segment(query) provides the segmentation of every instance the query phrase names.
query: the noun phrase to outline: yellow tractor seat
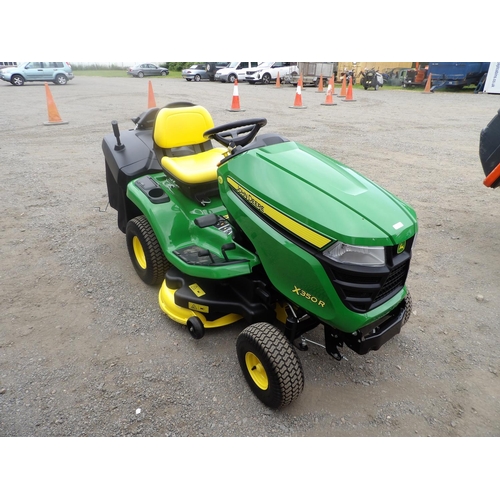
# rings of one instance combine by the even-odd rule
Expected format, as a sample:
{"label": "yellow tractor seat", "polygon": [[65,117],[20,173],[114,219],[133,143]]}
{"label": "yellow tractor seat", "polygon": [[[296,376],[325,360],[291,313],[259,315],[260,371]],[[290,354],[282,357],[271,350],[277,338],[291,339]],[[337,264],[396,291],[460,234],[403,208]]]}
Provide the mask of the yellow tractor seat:
{"label": "yellow tractor seat", "polygon": [[211,191],[217,187],[217,165],[223,158],[228,149],[221,147],[213,148],[211,141],[203,137],[204,132],[214,127],[213,119],[207,110],[201,106],[188,103],[179,103],[178,107],[175,103],[169,107],[159,109],[155,122],[153,132],[153,139],[159,163],[169,176],[173,178],[185,194],[192,198],[199,199],[200,193]]}

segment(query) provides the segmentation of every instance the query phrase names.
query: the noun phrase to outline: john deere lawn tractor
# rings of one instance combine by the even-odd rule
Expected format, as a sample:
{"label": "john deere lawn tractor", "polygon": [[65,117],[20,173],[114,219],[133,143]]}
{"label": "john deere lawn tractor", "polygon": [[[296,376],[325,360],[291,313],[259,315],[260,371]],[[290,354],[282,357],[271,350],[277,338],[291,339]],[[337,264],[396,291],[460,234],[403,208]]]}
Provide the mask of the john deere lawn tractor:
{"label": "john deere lawn tractor", "polygon": [[406,285],[418,225],[415,211],[410,206],[348,167],[319,152],[274,133],[258,133],[267,122],[265,118],[251,118],[216,126],[206,108],[187,102],[174,102],[164,107],[149,109],[133,120],[135,127],[120,134],[117,123],[112,121],[113,131],[102,139],[110,206],[118,211],[118,228],[124,232],[133,266],[145,284],[159,287],[159,306],[171,320],[186,326],[193,339],[201,339],[208,330],[240,321],[243,326],[235,344],[239,363],[252,392],[267,406],[278,409],[294,401],[304,389],[304,373],[297,351],[308,348],[307,332],[320,327],[324,332],[324,351],[339,361],[345,346],[362,355],[379,348],[398,333],[411,315],[412,301]]}

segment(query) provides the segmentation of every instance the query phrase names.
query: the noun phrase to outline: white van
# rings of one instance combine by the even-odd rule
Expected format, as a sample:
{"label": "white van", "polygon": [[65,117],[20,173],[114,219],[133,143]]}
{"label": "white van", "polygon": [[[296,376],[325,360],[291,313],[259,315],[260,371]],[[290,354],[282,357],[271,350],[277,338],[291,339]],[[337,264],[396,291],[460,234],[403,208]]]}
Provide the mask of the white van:
{"label": "white van", "polygon": [[237,79],[240,83],[240,81],[245,81],[246,73],[248,69],[257,67],[260,64],[257,62],[230,62],[227,67],[218,70],[215,75],[215,81],[235,83],[233,82]]}

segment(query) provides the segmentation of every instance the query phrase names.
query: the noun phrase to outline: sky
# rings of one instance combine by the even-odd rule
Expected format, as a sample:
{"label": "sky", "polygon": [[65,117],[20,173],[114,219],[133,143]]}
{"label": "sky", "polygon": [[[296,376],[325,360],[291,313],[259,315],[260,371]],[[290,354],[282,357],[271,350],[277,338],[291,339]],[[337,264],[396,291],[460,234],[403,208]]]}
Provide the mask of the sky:
{"label": "sky", "polygon": [[[73,61],[185,61],[259,59],[330,61],[362,60],[367,61],[498,61],[498,17],[488,14],[490,0],[484,0],[479,9],[423,0],[411,5],[389,0],[382,2],[343,2],[279,3],[270,11],[268,2],[253,0],[251,4],[226,0],[194,4],[149,1],[140,6],[117,1],[99,2],[89,0],[79,10],[60,0],[47,0],[31,4],[28,13],[23,3],[9,3],[9,19],[17,21],[2,22],[3,60],[42,60],[46,58]],[[43,20],[52,19],[53,13],[59,17],[53,28]],[[21,23],[23,36],[19,36]]]}

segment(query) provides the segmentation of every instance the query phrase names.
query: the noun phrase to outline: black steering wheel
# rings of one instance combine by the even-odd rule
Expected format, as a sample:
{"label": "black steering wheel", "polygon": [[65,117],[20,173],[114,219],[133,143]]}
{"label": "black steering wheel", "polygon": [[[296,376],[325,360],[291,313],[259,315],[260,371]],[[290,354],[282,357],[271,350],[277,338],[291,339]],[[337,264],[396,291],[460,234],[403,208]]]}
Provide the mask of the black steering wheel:
{"label": "black steering wheel", "polygon": [[207,139],[214,139],[218,142],[227,147],[245,146],[251,142],[255,137],[260,129],[267,124],[267,119],[263,118],[252,118],[248,119],[237,121],[214,127],[204,132],[203,136]]}

